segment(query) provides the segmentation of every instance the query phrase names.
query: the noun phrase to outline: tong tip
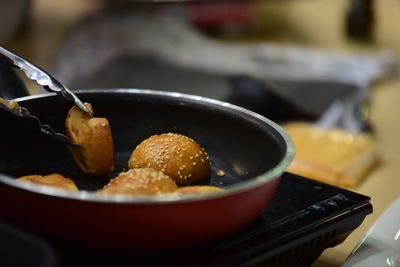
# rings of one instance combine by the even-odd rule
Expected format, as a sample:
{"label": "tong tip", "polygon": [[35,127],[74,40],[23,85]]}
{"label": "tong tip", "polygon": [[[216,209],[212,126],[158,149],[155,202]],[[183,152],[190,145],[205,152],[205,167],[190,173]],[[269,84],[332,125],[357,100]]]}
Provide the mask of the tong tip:
{"label": "tong tip", "polygon": [[82,110],[87,113],[92,117],[94,116],[92,115],[94,115],[92,111],[87,108],[81,101],[76,101],[76,103],[75,104]]}

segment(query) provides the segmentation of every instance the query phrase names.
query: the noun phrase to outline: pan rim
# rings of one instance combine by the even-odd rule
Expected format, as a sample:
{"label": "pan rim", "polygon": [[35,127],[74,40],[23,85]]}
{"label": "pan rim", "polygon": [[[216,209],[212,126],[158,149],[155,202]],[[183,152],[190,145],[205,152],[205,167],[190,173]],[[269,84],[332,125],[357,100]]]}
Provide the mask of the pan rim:
{"label": "pan rim", "polygon": [[[189,100],[220,107],[247,115],[273,128],[283,140],[286,146],[286,152],[278,164],[273,168],[251,179],[228,187],[222,191],[203,194],[186,195],[168,194],[162,194],[154,196],[135,196],[119,194],[111,195],[99,195],[86,191],[72,192],[61,189],[29,183],[21,183],[7,176],[0,173],[0,182],[10,186],[36,193],[57,197],[83,201],[109,203],[132,204],[153,204],[200,201],[230,196],[256,188],[280,177],[292,161],[295,154],[295,147],[293,141],[283,128],[271,120],[259,114],[242,107],[219,100],[201,96],[169,91],[163,91],[148,89],[122,88],[117,88],[113,89],[96,89],[74,90],[76,94],[95,93],[107,93],[111,94],[122,93],[139,94],[163,96],[171,97],[176,99]],[[45,93],[17,98],[13,100],[18,102],[54,96],[56,93]]]}

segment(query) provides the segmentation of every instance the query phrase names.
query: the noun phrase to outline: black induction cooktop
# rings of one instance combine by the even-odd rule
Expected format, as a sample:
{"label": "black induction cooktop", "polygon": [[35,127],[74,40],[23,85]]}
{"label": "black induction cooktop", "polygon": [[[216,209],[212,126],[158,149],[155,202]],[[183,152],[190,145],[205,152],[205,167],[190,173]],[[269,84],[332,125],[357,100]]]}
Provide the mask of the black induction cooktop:
{"label": "black induction cooktop", "polygon": [[[285,173],[282,178],[279,188],[272,202],[255,221],[239,232],[218,241],[198,246],[166,251],[141,251],[123,250],[113,251],[82,246],[39,237],[41,247],[46,244],[46,252],[42,255],[49,257],[49,251],[53,252],[51,261],[41,260],[47,263],[46,267],[87,266],[219,266],[310,266],[326,248],[335,246],[344,241],[347,236],[362,223],[366,215],[372,213],[372,206],[369,197],[291,174]],[[5,239],[1,239],[3,233],[0,228],[0,243]]]}

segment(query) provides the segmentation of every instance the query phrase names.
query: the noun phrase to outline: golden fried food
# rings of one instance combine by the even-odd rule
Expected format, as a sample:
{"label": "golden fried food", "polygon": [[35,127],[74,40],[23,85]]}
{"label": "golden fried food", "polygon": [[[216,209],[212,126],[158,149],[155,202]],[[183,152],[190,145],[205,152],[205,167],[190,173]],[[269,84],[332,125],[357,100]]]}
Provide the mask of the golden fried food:
{"label": "golden fried food", "polygon": [[294,159],[286,171],[337,186],[350,188],[356,186],[379,161],[379,156],[377,144],[368,134],[357,134],[348,132],[341,129],[323,129],[314,125],[300,122],[285,123],[283,127],[291,137],[296,147],[296,154]]}
{"label": "golden fried food", "polygon": [[223,189],[215,186],[203,186],[200,185],[196,186],[185,186],[178,188],[175,192],[175,193],[182,194],[196,194],[218,192],[223,191]]}
{"label": "golden fried food", "polygon": [[138,168],[134,169],[131,169],[126,172],[121,172],[117,177],[113,179],[102,189],[96,192],[102,194],[121,194],[144,195],[153,195],[161,193],[167,193],[174,192],[178,188],[175,182],[171,178],[159,171],[149,168]]}
{"label": "golden fried food", "polygon": [[186,184],[209,179],[211,172],[210,162],[206,151],[192,139],[183,135],[172,133],[166,133],[149,137],[139,144],[132,153],[129,162],[129,168],[152,168],[161,171],[170,177],[178,184]]}
{"label": "golden fried food", "polygon": [[29,182],[43,185],[55,187],[64,189],[72,191],[78,191],[78,190],[74,182],[69,178],[67,178],[59,174],[54,173],[49,175],[44,176],[38,175],[33,175],[23,176],[17,179],[18,181]]}
{"label": "golden fried food", "polygon": [[[87,174],[95,176],[104,176],[113,171],[115,167],[112,135],[109,123],[106,118],[93,118],[88,114],[76,106],[75,106],[70,109],[65,122],[65,126],[67,134],[71,141],[80,147],[71,146],[70,148],[73,156],[80,169]],[[85,103],[86,107],[92,111],[94,111],[89,103]]]}

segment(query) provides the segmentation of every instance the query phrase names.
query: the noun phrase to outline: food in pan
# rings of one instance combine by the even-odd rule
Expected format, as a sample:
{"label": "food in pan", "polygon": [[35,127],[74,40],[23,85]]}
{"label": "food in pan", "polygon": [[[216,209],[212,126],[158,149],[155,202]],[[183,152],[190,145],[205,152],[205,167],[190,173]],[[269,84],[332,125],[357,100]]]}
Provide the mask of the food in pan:
{"label": "food in pan", "polygon": [[378,162],[379,158],[377,145],[373,139],[367,134],[355,134],[339,129],[323,129],[311,124],[296,122],[283,124],[283,127],[292,138],[296,148],[296,153],[295,157],[287,171],[337,186],[350,188],[356,186]]}
{"label": "food in pan", "polygon": [[149,168],[134,168],[136,169],[131,169],[125,172],[121,172],[117,177],[113,179],[102,189],[96,192],[102,194],[121,194],[144,195],[153,195],[161,193],[167,193],[174,192],[178,188],[175,182],[171,178],[159,171]]}
{"label": "food in pan", "polygon": [[43,185],[55,187],[72,191],[78,191],[78,190],[74,182],[69,178],[67,178],[59,174],[53,173],[55,174],[45,175],[46,176],[38,175],[31,175],[23,176],[17,179],[18,181],[29,182]]}
{"label": "food in pan", "polygon": [[204,180],[209,179],[211,172],[210,162],[206,151],[197,143],[192,139],[186,136],[174,133],[165,133],[167,134],[154,135],[141,142],[134,150],[131,155],[129,162],[129,168],[152,168],[161,171],[170,177],[178,184],[187,184]]}
{"label": "food in pan", "polygon": [[[70,109],[65,122],[66,133],[72,142],[79,146],[70,146],[73,157],[82,171],[89,175],[98,176],[104,176],[113,171],[115,167],[113,145],[113,141],[109,123],[106,118],[100,118],[92,117],[78,107],[75,106]],[[93,112],[92,106],[88,103],[84,104]]]}
{"label": "food in pan", "polygon": [[175,191],[175,193],[182,194],[197,194],[217,192],[223,191],[223,189],[215,186],[199,185],[196,185],[192,186],[183,186],[179,188]]}

